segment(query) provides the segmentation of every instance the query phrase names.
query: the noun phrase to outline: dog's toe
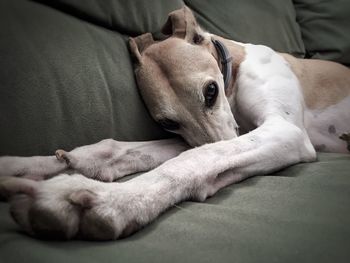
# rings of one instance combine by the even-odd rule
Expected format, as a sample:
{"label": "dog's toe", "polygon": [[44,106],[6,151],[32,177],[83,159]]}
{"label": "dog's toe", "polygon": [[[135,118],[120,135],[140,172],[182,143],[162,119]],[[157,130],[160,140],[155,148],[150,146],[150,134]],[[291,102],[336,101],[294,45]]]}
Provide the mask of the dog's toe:
{"label": "dog's toe", "polygon": [[70,161],[69,153],[61,149],[57,149],[59,150],[56,150],[55,154],[57,159],[61,162],[66,162],[68,166],[69,165],[71,164],[71,159]]}

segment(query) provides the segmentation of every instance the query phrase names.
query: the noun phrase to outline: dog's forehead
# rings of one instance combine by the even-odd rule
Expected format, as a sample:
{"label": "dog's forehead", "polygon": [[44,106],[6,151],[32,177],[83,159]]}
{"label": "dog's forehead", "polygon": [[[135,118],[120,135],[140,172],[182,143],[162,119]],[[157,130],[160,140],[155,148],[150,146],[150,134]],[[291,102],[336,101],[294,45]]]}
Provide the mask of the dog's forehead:
{"label": "dog's forehead", "polygon": [[150,57],[155,60],[159,62],[168,63],[166,64],[175,62],[179,60],[185,60],[183,61],[194,60],[193,53],[197,53],[202,52],[196,45],[193,45],[184,40],[175,37],[171,37],[154,45],[150,46],[150,48],[146,50],[145,55]]}
{"label": "dog's forehead", "polygon": [[151,86],[149,88],[159,87],[160,85],[164,87],[176,90],[185,90],[190,88],[199,87],[206,81],[207,76],[216,77],[221,74],[220,70],[215,59],[209,51],[204,47],[191,44],[182,39],[173,37],[152,45],[144,52],[141,65],[139,67],[137,77],[142,80],[138,84],[142,86]]}
{"label": "dog's forehead", "polygon": [[186,76],[190,77],[191,75],[188,70],[193,74],[199,73],[214,74],[218,72],[215,70],[216,62],[214,58],[205,47],[203,47],[189,43],[182,39],[172,37],[153,45],[147,49],[144,55],[144,66],[148,68],[151,67],[159,67],[168,78],[174,78],[178,80],[184,79],[180,76]]}

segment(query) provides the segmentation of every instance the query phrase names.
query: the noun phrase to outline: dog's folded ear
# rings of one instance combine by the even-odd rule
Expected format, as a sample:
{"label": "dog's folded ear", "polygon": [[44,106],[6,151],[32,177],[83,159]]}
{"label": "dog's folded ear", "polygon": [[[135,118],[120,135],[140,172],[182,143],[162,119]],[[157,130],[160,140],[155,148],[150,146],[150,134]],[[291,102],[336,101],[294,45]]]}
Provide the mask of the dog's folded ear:
{"label": "dog's folded ear", "polygon": [[186,6],[182,8],[174,11],[169,14],[166,22],[162,29],[162,33],[166,35],[171,35],[180,38],[191,40],[196,33],[200,30],[200,28],[191,10]]}
{"label": "dog's folded ear", "polygon": [[137,61],[138,62],[140,63],[141,61],[142,56],[142,52],[148,47],[154,43],[156,43],[155,42],[151,33],[146,33],[134,38],[129,38],[129,47],[132,54]]}

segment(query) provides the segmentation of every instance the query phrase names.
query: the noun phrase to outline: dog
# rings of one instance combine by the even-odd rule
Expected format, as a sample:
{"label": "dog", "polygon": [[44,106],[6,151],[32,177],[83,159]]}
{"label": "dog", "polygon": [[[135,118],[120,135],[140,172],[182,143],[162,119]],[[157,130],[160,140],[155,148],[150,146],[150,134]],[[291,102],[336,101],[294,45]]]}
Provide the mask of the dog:
{"label": "dog", "polygon": [[[135,60],[135,74],[140,92],[151,115],[163,128],[181,136],[184,140],[178,138],[145,142],[122,142],[108,139],[95,144],[77,148],[69,152],[57,149],[56,156],[37,157],[0,157],[1,175],[0,194],[11,201],[10,211],[13,218],[28,234],[46,238],[109,240],[126,237],[149,223],[165,210],[184,200],[204,201],[223,187],[256,175],[264,175],[301,162],[311,162],[316,160],[316,150],[347,153],[350,124],[350,70],[340,64],[318,60],[304,60],[276,52],[265,46],[239,43],[204,31],[199,27],[190,9],[185,7],[169,14],[168,19],[163,28],[166,39],[155,41],[150,33],[129,39],[130,50]],[[112,182],[119,178],[137,172],[147,172],[126,182]]]}

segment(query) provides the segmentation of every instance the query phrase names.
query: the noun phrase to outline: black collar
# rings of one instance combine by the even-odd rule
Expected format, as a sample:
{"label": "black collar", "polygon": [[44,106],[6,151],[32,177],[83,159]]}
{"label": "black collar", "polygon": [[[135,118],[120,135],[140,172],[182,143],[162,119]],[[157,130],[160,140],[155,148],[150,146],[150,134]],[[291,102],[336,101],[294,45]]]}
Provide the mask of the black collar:
{"label": "black collar", "polygon": [[227,90],[231,81],[232,75],[232,60],[233,60],[228,51],[226,47],[223,43],[218,40],[212,39],[212,43],[213,43],[217,51],[220,61],[222,65],[222,69],[221,70],[223,75],[225,91]]}

